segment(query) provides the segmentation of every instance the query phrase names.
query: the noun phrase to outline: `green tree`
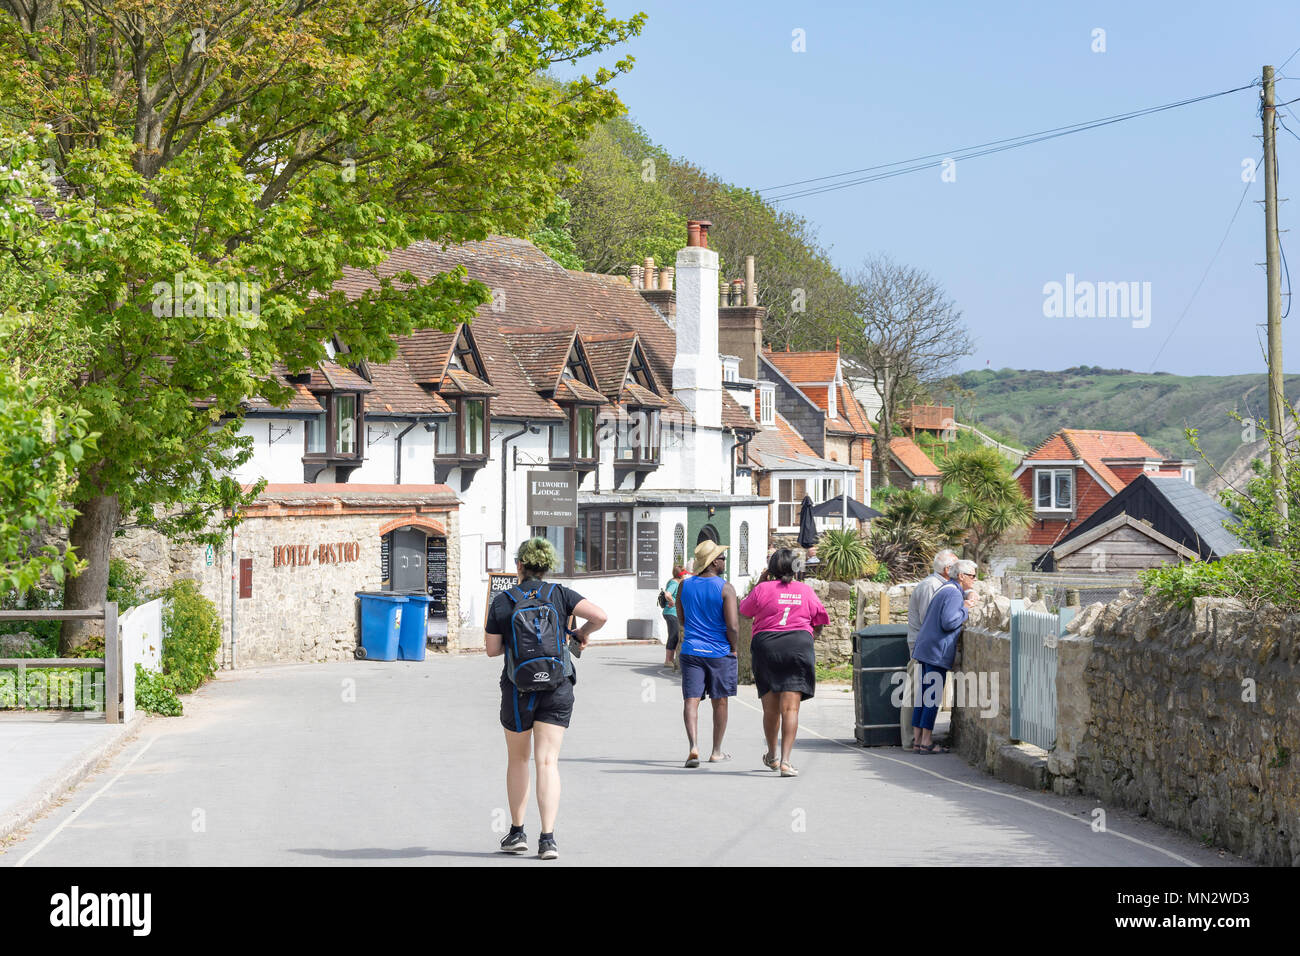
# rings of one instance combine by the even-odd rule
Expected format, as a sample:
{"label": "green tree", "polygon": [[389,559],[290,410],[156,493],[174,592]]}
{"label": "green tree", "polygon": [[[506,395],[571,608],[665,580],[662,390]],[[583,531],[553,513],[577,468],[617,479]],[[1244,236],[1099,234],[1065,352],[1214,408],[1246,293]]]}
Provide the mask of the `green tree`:
{"label": "green tree", "polygon": [[1006,462],[994,448],[981,448],[955,452],[939,463],[944,488],[955,492],[953,499],[959,508],[960,520],[966,529],[965,542],[970,550],[970,557],[977,562],[987,561],[994,547],[1009,533],[1028,526],[1033,518],[1032,504],[1012,477]]}
{"label": "green tree", "polygon": [[44,533],[49,527],[66,525],[75,513],[68,502],[75,490],[77,464],[94,451],[96,436],[90,432],[84,412],[65,399],[75,381],[76,361],[82,353],[65,327],[87,285],[55,267],[43,267],[42,211],[55,196],[42,168],[43,140],[35,135],[19,133],[0,120],[0,341],[6,344],[0,360],[0,603],[35,588],[47,573],[57,584],[82,568],[71,548],[61,548]]}
{"label": "green tree", "polygon": [[[238,433],[241,402],[250,395],[287,399],[271,372],[276,361],[297,372],[323,359],[327,340],[344,342],[355,360],[391,358],[394,336],[468,320],[489,292],[455,271],[419,286],[409,274],[381,275],[375,270],[390,251],[420,240],[459,242],[501,232],[525,236],[548,211],[587,133],[619,109],[609,85],[630,59],[567,83],[540,82],[549,66],[601,52],[640,31],[643,16],[615,20],[589,0],[305,0],[288,6],[269,0],[99,0],[83,6],[9,2],[0,7],[0,114],[19,124],[48,124],[56,135],[49,159],[70,192],[46,222],[46,247],[73,273],[94,279],[73,320],[93,344],[76,395],[101,443],[80,462],[70,537],[89,569],[67,583],[66,606],[83,609],[104,601],[110,538],[125,522],[151,526],[171,536],[213,540],[235,519],[226,516],[258,490],[242,490],[228,473],[251,453]],[[352,302],[333,287],[346,268],[375,272],[376,288]],[[63,632],[64,650],[84,640],[85,632],[70,625]]]}

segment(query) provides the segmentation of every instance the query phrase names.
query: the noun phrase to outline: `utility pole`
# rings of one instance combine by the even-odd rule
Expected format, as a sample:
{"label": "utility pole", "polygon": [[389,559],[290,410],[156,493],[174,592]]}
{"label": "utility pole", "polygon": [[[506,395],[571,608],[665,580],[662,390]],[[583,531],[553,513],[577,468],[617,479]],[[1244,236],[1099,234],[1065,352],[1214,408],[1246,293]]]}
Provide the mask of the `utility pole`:
{"label": "utility pole", "polygon": [[1269,445],[1275,509],[1284,522],[1288,519],[1288,512],[1283,455],[1283,378],[1281,328],[1281,305],[1277,217],[1274,68],[1265,64],[1262,75],[1263,91],[1262,111],[1265,187],[1267,306],[1268,373],[1269,377]]}

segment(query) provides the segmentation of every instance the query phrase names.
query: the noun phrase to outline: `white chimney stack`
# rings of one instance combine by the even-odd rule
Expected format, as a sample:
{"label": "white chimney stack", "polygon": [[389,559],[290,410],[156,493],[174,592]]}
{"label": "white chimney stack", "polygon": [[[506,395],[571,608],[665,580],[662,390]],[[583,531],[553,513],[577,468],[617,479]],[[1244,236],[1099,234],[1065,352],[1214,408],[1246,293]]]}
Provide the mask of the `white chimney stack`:
{"label": "white chimney stack", "polygon": [[717,253],[707,248],[707,223],[693,221],[687,225],[690,245],[677,252],[675,274],[677,290],[676,353],[672,376],[673,390],[692,413],[698,427],[721,428],[722,381],[719,354],[718,308],[719,260]]}

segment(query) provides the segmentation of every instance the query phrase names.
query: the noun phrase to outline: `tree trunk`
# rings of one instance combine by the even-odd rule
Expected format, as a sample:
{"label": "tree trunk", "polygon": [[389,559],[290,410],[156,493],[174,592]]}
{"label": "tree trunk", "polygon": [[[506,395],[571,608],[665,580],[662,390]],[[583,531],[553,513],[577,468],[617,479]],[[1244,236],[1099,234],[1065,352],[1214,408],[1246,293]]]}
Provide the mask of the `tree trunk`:
{"label": "tree trunk", "polygon": [[[119,519],[119,499],[115,496],[97,496],[82,503],[69,531],[69,542],[76,550],[77,557],[88,562],[88,567],[78,576],[65,581],[64,609],[77,610],[101,608],[106,600],[111,542]],[[93,621],[65,621],[62,625],[59,646],[60,656],[66,656],[69,651],[84,644],[91,636],[102,632],[102,625]]]}

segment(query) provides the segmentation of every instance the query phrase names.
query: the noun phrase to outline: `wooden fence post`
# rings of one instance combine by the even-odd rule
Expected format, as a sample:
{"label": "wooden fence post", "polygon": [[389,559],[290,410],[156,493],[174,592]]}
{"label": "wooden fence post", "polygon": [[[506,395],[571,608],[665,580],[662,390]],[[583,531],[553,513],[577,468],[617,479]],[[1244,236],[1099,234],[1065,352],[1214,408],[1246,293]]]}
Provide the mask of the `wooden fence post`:
{"label": "wooden fence post", "polygon": [[881,592],[879,603],[879,624],[890,624],[890,600],[888,592]]}

